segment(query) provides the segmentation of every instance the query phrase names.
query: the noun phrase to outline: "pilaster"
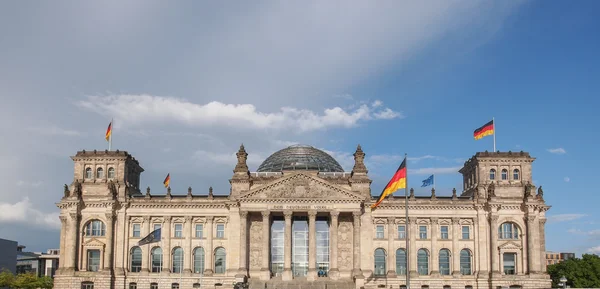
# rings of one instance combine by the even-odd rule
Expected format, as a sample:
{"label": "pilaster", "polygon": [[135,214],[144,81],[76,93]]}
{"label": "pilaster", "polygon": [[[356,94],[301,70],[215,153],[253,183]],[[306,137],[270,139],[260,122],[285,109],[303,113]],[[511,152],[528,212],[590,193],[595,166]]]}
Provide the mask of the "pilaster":
{"label": "pilaster", "polygon": [[112,258],[113,254],[113,246],[114,242],[113,238],[114,222],[114,214],[111,212],[105,214],[106,220],[106,245],[104,253],[104,265],[103,270],[108,272],[112,271],[113,266],[113,262]]}
{"label": "pilaster", "polygon": [[316,240],[316,219],[317,211],[308,211],[309,223],[309,254],[308,273],[307,278],[309,281],[313,281],[317,279],[316,260],[316,247],[317,249]]}
{"label": "pilaster", "polygon": [[[151,268],[151,261],[150,254],[149,249],[150,251],[150,246],[140,246],[140,247],[142,251],[142,265],[141,272],[150,272],[149,268]],[[152,225],[150,221],[151,220],[149,216],[144,216],[143,218],[143,222],[141,226],[141,230],[140,239],[145,237],[149,235],[151,228]]]}
{"label": "pilaster", "polygon": [[491,232],[490,249],[491,261],[492,275],[500,275],[499,266],[499,262],[498,239],[498,222],[499,216],[494,213],[490,217],[490,234]]}
{"label": "pilaster", "polygon": [[406,227],[409,228],[407,235],[409,238],[409,247],[407,250],[409,253],[409,257],[407,260],[409,267],[409,271],[410,277],[418,277],[417,271],[417,267],[416,236],[418,233],[416,229],[417,217],[409,217],[409,225]]}
{"label": "pilaster", "polygon": [[431,247],[430,258],[431,262],[430,275],[434,277],[440,277],[439,264],[439,248],[437,248],[438,230],[438,217],[431,217],[430,220],[431,225],[430,226],[431,230],[430,235],[431,243]]}
{"label": "pilaster", "polygon": [[248,211],[240,211],[240,250],[239,275],[247,276],[248,271],[247,264],[247,246],[248,248],[247,239],[248,241],[247,234],[247,227]]}
{"label": "pilaster", "polygon": [[213,237],[214,233],[213,226],[213,222],[214,216],[206,216],[206,239],[205,262],[205,267],[204,276],[212,276],[214,272],[213,269],[214,265],[213,258],[214,254],[213,245]]}
{"label": "pilaster", "polygon": [[78,267],[77,256],[77,249],[79,246],[79,236],[78,232],[79,224],[79,213],[73,212],[69,214],[68,239],[70,239],[67,246],[65,246],[69,248],[67,260],[65,266],[68,271],[76,271]]}
{"label": "pilaster", "polygon": [[269,255],[270,233],[270,211],[262,211],[262,229],[263,239],[262,237],[263,243],[262,252],[261,277],[262,280],[270,280],[269,258],[270,254]]}
{"label": "pilaster", "polygon": [[388,243],[388,247],[387,252],[388,250],[386,261],[387,259],[387,267],[388,269],[387,274],[387,278],[393,278],[397,277],[395,268],[396,262],[395,257],[394,239],[394,235],[395,217],[388,217],[387,222],[388,227],[387,230]]}
{"label": "pilaster", "polygon": [[192,216],[186,216],[185,218],[184,233],[185,239],[183,248],[184,252],[184,262],[183,273],[189,276],[192,272],[191,267],[192,269],[193,255],[191,242],[192,238]]}
{"label": "pilaster", "polygon": [[538,226],[540,222],[537,220],[535,215],[532,214],[527,216],[527,234],[528,238],[527,242],[528,252],[528,262],[529,274],[535,274],[539,272],[539,265],[538,267],[539,259],[538,253],[540,249],[536,250],[536,245],[539,241],[537,237],[539,230]]}
{"label": "pilaster", "polygon": [[292,256],[292,221],[293,211],[284,211],[285,226],[284,237],[284,271],[282,276],[282,280],[288,281],[293,279],[291,268]]}
{"label": "pilaster", "polygon": [[330,238],[331,242],[330,251],[330,264],[329,277],[334,280],[339,280],[338,258],[338,223],[339,211],[330,211],[331,224],[330,229]]}
{"label": "pilaster", "polygon": [[172,218],[170,216],[166,216],[162,225],[161,234],[161,239],[166,241],[164,243],[164,248],[162,248],[163,260],[163,267],[162,272],[167,272],[167,273],[171,272],[171,222]]}
{"label": "pilaster", "polygon": [[361,266],[360,242],[360,235],[361,219],[360,221],[361,215],[361,211],[352,211],[353,219],[353,234],[354,232],[353,241],[354,241],[353,248],[353,258],[354,266],[352,274],[355,277],[360,276],[364,278],[362,273]]}
{"label": "pilaster", "polygon": [[460,254],[459,241],[462,237],[461,238],[461,233],[460,218],[456,217],[452,217],[452,241],[451,270],[453,271],[450,273],[454,276],[460,276]]}

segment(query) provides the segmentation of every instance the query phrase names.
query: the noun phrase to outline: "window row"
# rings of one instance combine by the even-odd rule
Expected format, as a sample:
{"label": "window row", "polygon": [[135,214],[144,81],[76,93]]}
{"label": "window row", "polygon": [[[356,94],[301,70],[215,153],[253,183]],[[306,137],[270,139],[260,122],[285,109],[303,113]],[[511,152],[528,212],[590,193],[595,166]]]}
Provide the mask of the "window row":
{"label": "window row", "polygon": [[[467,240],[471,239],[470,234],[470,226],[461,226],[461,231],[460,240]],[[443,224],[440,228],[440,233],[439,238],[445,240],[449,239],[449,226]],[[397,239],[406,239],[406,225],[398,225],[397,228]],[[419,229],[419,239],[428,239],[428,230],[427,226],[420,225],[418,229]],[[376,239],[384,239],[384,235],[385,225],[376,225]]]}
{"label": "window row", "polygon": [[[387,271],[386,264],[387,255],[385,250],[381,248],[375,249],[374,260],[374,276],[385,276]],[[417,252],[417,270],[419,275],[429,275],[430,271],[429,265],[430,261],[429,252],[425,249],[419,249]],[[438,269],[441,275],[450,275],[452,271],[451,264],[451,254],[449,249],[441,249],[438,256],[439,260],[439,267]],[[472,254],[467,248],[460,251],[460,266],[459,270],[462,275],[472,275]],[[396,252],[396,274],[401,275],[407,275],[407,257],[405,249],[398,249]]]}
{"label": "window row", "polygon": [[[512,176],[512,180],[519,180],[520,178],[520,173],[519,169],[514,169],[513,172]],[[508,180],[509,178],[507,169],[502,169],[501,172],[501,180]],[[496,178],[496,170],[494,169],[490,169],[490,173],[489,176],[490,180],[495,180]]]}
{"label": "window row", "polygon": [[[184,250],[180,247],[175,247],[171,253],[171,261],[170,268],[172,273],[181,273],[183,269],[183,265],[185,261]],[[204,248],[198,247],[193,250],[191,257],[193,261],[192,273],[202,273],[205,268],[205,253]],[[155,247],[151,249],[150,256],[150,271],[156,273],[161,272],[163,267],[163,253],[161,247]],[[225,273],[226,269],[226,252],[224,248],[219,247],[214,250],[214,273]],[[130,252],[130,272],[140,272],[142,268],[142,251],[140,247],[133,247]]]}
{"label": "window row", "polygon": [[[104,179],[105,177],[104,169],[102,167],[98,167],[96,170],[95,174],[95,178],[98,179]],[[90,179],[94,178],[93,170],[90,166],[85,169],[85,179]],[[112,166],[108,168],[107,177],[109,179],[114,179],[115,177],[115,170]]]}
{"label": "window row", "polygon": [[[81,289],[94,289],[94,282],[86,281],[81,283]],[[137,283],[133,282],[129,284],[129,289],[138,289],[138,287]],[[150,285],[149,289],[157,289],[159,288],[158,283],[150,283]],[[179,283],[172,283],[171,285],[171,289],[178,289],[180,288]],[[192,288],[201,288],[201,287],[200,283],[194,283]]]}
{"label": "window row", "polygon": [[[182,223],[175,223],[172,228],[172,233],[171,237],[176,238],[184,238],[184,232]],[[203,224],[195,224],[194,227],[193,238],[204,238],[204,228]],[[141,223],[133,223],[132,226],[132,237],[139,238],[143,237],[141,234]],[[215,238],[221,239],[225,238],[225,224],[216,224],[216,234]],[[160,224],[153,224],[153,231],[161,229],[162,225]]]}

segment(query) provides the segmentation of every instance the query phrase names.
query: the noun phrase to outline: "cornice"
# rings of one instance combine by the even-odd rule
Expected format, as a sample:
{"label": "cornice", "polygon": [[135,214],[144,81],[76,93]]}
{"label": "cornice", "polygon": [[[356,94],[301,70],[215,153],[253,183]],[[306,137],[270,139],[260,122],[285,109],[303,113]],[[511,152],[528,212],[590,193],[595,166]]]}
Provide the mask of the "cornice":
{"label": "cornice", "polygon": [[206,204],[196,203],[133,203],[128,207],[132,209],[137,208],[167,209],[171,208],[176,209],[228,209],[228,206],[224,203],[210,203]]}
{"label": "cornice", "polygon": [[289,199],[240,199],[239,202],[242,203],[292,203],[296,204],[299,203],[304,204],[308,203],[323,204],[323,203],[330,204],[337,204],[344,203],[359,204],[363,202],[363,200],[342,199],[336,200],[332,200],[313,198],[298,198],[294,199],[293,197]]}

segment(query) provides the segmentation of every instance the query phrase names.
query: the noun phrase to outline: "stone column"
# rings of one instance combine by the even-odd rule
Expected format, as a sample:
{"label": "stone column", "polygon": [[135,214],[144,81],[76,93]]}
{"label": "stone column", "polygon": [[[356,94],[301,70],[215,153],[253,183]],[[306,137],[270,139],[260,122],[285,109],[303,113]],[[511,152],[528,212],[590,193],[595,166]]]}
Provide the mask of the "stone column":
{"label": "stone column", "polygon": [[545,252],[545,224],[547,219],[543,218],[539,218],[539,231],[540,247],[539,251],[540,255],[540,272],[542,273],[546,273],[547,271],[546,259]]}
{"label": "stone column", "polygon": [[240,211],[240,257],[239,268],[240,274],[246,276],[248,271],[247,264],[247,246],[248,248],[247,239],[248,241],[247,234],[247,227],[248,211]]}
{"label": "stone column", "polygon": [[362,276],[361,265],[360,242],[360,231],[361,221],[360,219],[361,215],[361,211],[352,211],[353,217],[353,242],[354,240],[353,249],[353,256],[354,268],[352,274],[354,276]]}
{"label": "stone column", "polygon": [[112,269],[113,244],[114,242],[113,238],[114,216],[112,212],[108,213],[106,213],[106,244],[104,254],[104,271],[111,271]]}
{"label": "stone column", "polygon": [[[540,223],[536,219],[536,215],[527,215],[527,249],[529,254],[528,263],[529,274],[534,274],[538,272],[538,268],[537,263],[539,262],[538,253],[537,255],[538,250],[535,249],[535,245],[538,241],[537,234],[539,230],[536,225]],[[525,258],[528,256],[522,256]]]}
{"label": "stone column", "polygon": [[164,221],[162,225],[161,232],[161,239],[164,240],[164,244],[162,250],[163,257],[162,272],[171,272],[171,247],[170,243],[171,239],[171,216],[166,216],[168,217],[164,217]]}
{"label": "stone column", "polygon": [[[59,216],[61,222],[60,243],[60,254],[59,256],[61,260],[67,260],[66,255],[66,249],[65,249],[67,245],[66,243],[67,239],[68,227],[68,219],[66,216],[60,215],[62,216]],[[59,262],[59,269],[62,271],[63,268],[65,268],[65,264],[61,262]]]}
{"label": "stone column", "polygon": [[292,256],[292,221],[293,211],[284,211],[285,224],[284,239],[284,271],[282,276],[282,280],[288,281],[293,279],[291,268]]}
{"label": "stone column", "polygon": [[437,247],[438,221],[438,217],[431,217],[430,222],[431,220],[430,231],[431,231],[429,236],[431,245],[430,256],[431,265],[430,270],[430,275],[435,276],[440,276],[439,265],[439,250]]}
{"label": "stone column", "polygon": [[[452,220],[452,248],[451,263],[452,275],[456,276],[460,276],[460,254],[459,241],[462,235],[460,223],[460,218],[454,217]],[[473,264],[472,265],[473,268]]]}
{"label": "stone column", "polygon": [[[140,246],[140,247],[142,251],[142,265],[141,272],[149,272],[150,264],[151,262],[149,250],[151,249],[151,246]],[[145,237],[148,236],[151,231],[152,227],[151,229],[152,223],[149,221],[151,220],[149,216],[144,216],[143,219],[140,231],[140,240]],[[129,266],[126,267],[129,268]]]}
{"label": "stone column", "polygon": [[496,215],[491,215],[490,218],[491,241],[490,243],[491,245],[490,252],[491,258],[491,262],[492,274],[500,274],[499,267],[499,263],[498,256],[499,258],[498,245],[498,226],[497,222],[499,217]]}
{"label": "stone column", "polygon": [[[79,214],[75,212],[69,214],[70,218],[69,221],[67,237],[68,242],[67,248],[69,248],[67,263],[65,266],[69,271],[76,271],[78,267],[77,256],[77,250],[80,246],[79,241],[78,243],[79,237]],[[85,230],[85,228],[82,229]],[[82,253],[85,254],[85,252]]]}
{"label": "stone column", "polygon": [[330,211],[331,223],[329,232],[330,236],[330,269],[328,275],[331,279],[336,280],[339,278],[339,272],[337,260],[338,250],[338,223],[339,211]]}
{"label": "stone column", "polygon": [[270,255],[269,252],[270,238],[269,240],[270,232],[270,211],[262,211],[262,222],[263,228],[262,226],[263,241],[262,256],[261,275],[263,280],[269,280],[271,276],[270,272],[269,263],[269,259]]}
{"label": "stone column", "polygon": [[394,233],[395,217],[388,217],[388,233],[388,242],[387,267],[388,269],[387,274],[387,278],[396,278],[395,263],[396,265],[395,258],[394,237]]}
{"label": "stone column", "polygon": [[193,248],[191,247],[192,233],[192,216],[185,216],[185,223],[183,231],[185,240],[183,248],[184,252],[183,256],[184,260],[183,273],[187,275],[191,274],[192,272],[193,252],[192,253]]}
{"label": "stone column", "polygon": [[308,271],[307,280],[314,280],[317,278],[316,259],[316,250],[317,246],[316,241],[316,219],[317,211],[308,211],[309,221],[309,256]]}
{"label": "stone column", "polygon": [[214,254],[213,249],[213,233],[214,235],[213,228],[213,216],[206,216],[206,228],[204,228],[206,233],[206,237],[205,260],[205,267],[204,276],[210,276],[214,273],[213,269],[214,265],[213,258]]}
{"label": "stone column", "polygon": [[420,233],[416,229],[417,218],[413,217],[409,217],[409,225],[406,227],[410,229],[407,232],[409,239],[409,251],[408,262],[410,267],[409,270],[410,277],[414,277],[418,276],[417,271],[417,253],[416,240],[416,236]]}

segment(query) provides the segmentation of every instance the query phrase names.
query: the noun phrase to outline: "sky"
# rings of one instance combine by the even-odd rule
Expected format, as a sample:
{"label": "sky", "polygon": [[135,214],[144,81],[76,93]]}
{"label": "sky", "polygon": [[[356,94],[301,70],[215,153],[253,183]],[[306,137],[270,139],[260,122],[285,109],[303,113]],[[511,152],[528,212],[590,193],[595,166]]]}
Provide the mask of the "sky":
{"label": "sky", "polygon": [[114,118],[113,149],[126,150],[139,160],[144,170],[140,185],[161,191],[163,178],[170,172],[173,194],[186,194],[188,186],[204,194],[212,186],[217,194],[228,194],[237,149],[243,143],[248,153],[251,172],[271,153],[295,143],[312,145],[333,155],[347,171],[352,169],[355,146],[363,146],[374,195],[381,191],[406,153],[409,158],[409,185],[422,195],[429,195],[428,188],[420,189],[420,181],[435,172],[437,195],[451,195],[452,188],[462,191],[462,179],[457,169],[476,152],[494,149],[491,136],[475,142],[472,131],[495,117],[498,151],[527,151],[537,159],[533,164],[533,184],[543,187],[547,204],[546,247],[551,252],[600,253],[600,215],[597,209],[600,194],[593,169],[600,160],[593,151],[599,141],[596,117],[600,87],[600,22],[598,1],[437,1],[384,1],[218,2],[178,1],[176,6],[162,1],[41,2],[3,1],[0,5],[0,160],[0,238],[16,240],[33,252],[59,247],[59,211],[55,204],[62,198],[63,185],[73,182],[73,164],[70,157],[80,150],[107,149],[104,133],[110,120]]}

